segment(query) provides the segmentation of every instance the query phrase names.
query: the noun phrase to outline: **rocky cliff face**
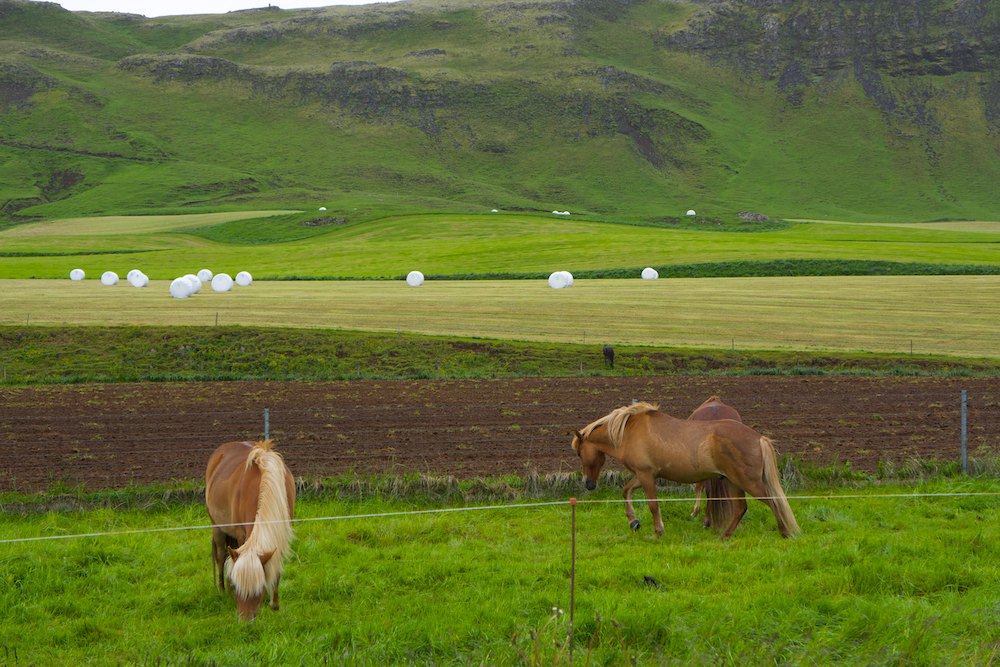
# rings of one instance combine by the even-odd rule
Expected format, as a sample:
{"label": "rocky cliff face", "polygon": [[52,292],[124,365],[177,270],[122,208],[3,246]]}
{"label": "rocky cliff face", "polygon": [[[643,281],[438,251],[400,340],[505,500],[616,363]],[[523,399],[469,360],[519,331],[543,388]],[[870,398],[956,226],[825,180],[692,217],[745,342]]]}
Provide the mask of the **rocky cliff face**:
{"label": "rocky cliff face", "polygon": [[[962,72],[996,72],[1000,63],[1000,19],[987,0],[961,0],[952,3],[939,0],[873,0],[862,2],[795,0],[754,0],[738,3],[727,0],[703,2],[698,16],[683,30],[657,37],[658,46],[696,53],[749,75],[774,81],[792,104],[800,103],[805,89],[841,72],[852,73],[867,95],[885,112],[894,111],[899,104],[884,79],[927,76],[946,76]],[[984,100],[994,96],[985,91]]]}

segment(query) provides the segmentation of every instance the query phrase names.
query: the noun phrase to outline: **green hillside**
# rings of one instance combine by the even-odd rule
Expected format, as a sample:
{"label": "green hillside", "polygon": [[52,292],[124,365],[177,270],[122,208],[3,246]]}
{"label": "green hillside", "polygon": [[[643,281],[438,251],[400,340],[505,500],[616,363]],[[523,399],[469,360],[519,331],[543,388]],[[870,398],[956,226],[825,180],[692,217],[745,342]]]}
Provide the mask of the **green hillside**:
{"label": "green hillside", "polygon": [[782,217],[876,220],[996,219],[1000,201],[1000,10],[992,3],[922,0],[902,6],[895,2],[833,3],[804,0],[739,3],[723,2],[478,0],[457,4],[434,0],[308,10],[263,9],[225,14],[150,19],[134,15],[69,12],[52,3],[0,0],[0,216],[9,221],[89,215],[204,210],[328,207],[348,223],[382,212],[568,211],[624,221],[656,220],[688,210],[727,220],[744,210]]}

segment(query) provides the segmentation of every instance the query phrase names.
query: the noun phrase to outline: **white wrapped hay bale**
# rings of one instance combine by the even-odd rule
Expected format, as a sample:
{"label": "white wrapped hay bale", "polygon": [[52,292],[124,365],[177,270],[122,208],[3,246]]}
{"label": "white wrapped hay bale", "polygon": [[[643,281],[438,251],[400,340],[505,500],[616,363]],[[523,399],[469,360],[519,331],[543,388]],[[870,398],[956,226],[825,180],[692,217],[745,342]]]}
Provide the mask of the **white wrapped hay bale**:
{"label": "white wrapped hay bale", "polygon": [[147,286],[149,281],[148,277],[143,272],[136,270],[134,270],[129,272],[127,279],[132,286],[138,288],[142,288]]}
{"label": "white wrapped hay bale", "polygon": [[193,274],[187,274],[183,277],[188,279],[191,284],[191,294],[192,296],[200,292],[202,288],[203,283],[197,275]]}
{"label": "white wrapped hay bale", "polygon": [[211,281],[211,285],[214,292],[227,292],[233,290],[234,282],[232,277],[225,273],[219,273],[214,276]]}
{"label": "white wrapped hay bale", "polygon": [[103,285],[107,286],[111,286],[116,285],[119,281],[119,277],[115,272],[111,271],[107,271],[102,274],[101,281]]}
{"label": "white wrapped hay bale", "polygon": [[70,272],[70,279],[73,281],[81,281],[85,279],[85,274],[84,270],[78,268],[74,269]]}
{"label": "white wrapped hay bale", "polygon": [[554,289],[560,289],[570,287],[573,283],[573,276],[567,271],[556,271],[549,276],[548,281],[549,286]]}
{"label": "white wrapped hay bale", "polygon": [[202,283],[211,282],[213,278],[213,272],[208,269],[202,269],[198,271],[197,276]]}
{"label": "white wrapped hay bale", "polygon": [[687,211],[686,215],[689,216],[695,216],[696,214],[695,210],[691,209]]}
{"label": "white wrapped hay bale", "polygon": [[240,271],[235,277],[235,282],[237,286],[245,287],[251,285],[253,281],[253,279],[250,273],[245,271]]}
{"label": "white wrapped hay bale", "polygon": [[414,287],[420,286],[424,281],[424,275],[419,271],[414,270],[409,273],[406,278],[406,281],[409,286]]}
{"label": "white wrapped hay bale", "polygon": [[176,278],[172,281],[169,287],[170,294],[175,298],[181,299],[190,297],[193,291],[193,285],[186,276]]}
{"label": "white wrapped hay bale", "polygon": [[642,270],[641,275],[642,279],[647,280],[654,280],[658,279],[659,275],[655,269],[651,267],[647,267]]}

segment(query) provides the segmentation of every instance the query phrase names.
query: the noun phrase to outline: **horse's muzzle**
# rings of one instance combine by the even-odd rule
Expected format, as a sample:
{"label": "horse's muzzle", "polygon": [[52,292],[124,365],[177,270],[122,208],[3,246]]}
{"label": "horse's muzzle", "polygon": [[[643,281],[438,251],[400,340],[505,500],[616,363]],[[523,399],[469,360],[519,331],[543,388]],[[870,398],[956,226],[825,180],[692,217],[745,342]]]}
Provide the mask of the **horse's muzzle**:
{"label": "horse's muzzle", "polygon": [[584,481],[586,489],[591,491],[595,489],[597,485],[595,480],[588,478],[587,477]]}

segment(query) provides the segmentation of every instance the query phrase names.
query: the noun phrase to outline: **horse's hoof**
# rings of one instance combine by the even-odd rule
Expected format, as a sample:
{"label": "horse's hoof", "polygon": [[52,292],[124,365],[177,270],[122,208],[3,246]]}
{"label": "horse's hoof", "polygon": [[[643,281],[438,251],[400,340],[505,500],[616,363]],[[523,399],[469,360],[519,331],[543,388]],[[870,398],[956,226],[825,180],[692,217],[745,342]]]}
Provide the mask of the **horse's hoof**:
{"label": "horse's hoof", "polygon": [[629,522],[629,524],[630,528],[634,531],[638,531],[641,525],[639,520],[638,519],[634,519]]}

